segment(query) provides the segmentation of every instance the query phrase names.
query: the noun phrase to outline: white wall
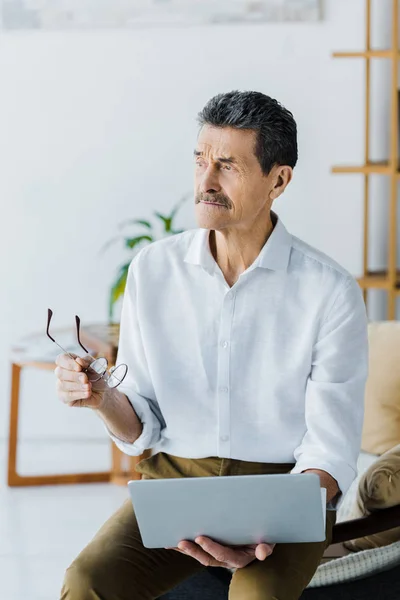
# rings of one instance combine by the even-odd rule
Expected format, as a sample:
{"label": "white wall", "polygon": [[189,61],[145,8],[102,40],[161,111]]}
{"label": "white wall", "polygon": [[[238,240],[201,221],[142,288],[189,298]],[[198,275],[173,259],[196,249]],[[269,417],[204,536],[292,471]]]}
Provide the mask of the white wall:
{"label": "white wall", "polygon": [[[361,49],[364,42],[364,0],[326,0],[326,17],[322,23],[199,27],[180,29],[54,33],[17,33],[0,36],[0,188],[1,208],[0,231],[0,436],[6,435],[8,424],[9,371],[8,350],[20,336],[44,328],[48,305],[55,309],[55,327],[72,325],[75,312],[86,322],[106,320],[108,288],[116,267],[126,256],[119,247],[100,259],[96,255],[104,241],[116,233],[116,224],[128,217],[148,217],[152,209],[167,210],[178,197],[191,188],[193,147],[196,133],[195,115],[214,93],[236,89],[256,89],[276,97],[294,112],[299,128],[300,160],[293,185],[276,207],[291,231],[333,256],[354,274],[361,272],[362,180],[359,176],[331,176],[330,169],[334,163],[355,163],[363,161],[363,61],[334,61],[330,53],[336,49]],[[102,427],[88,411],[69,410],[57,404],[53,374],[26,372],[22,392],[22,434],[25,438],[49,436],[104,437]],[[388,66],[381,60],[373,72],[373,157],[384,158],[388,142]],[[373,266],[384,263],[385,237],[384,226],[385,182],[374,181],[374,229]],[[376,46],[385,47],[389,41],[389,2],[380,0],[374,13]],[[183,226],[195,226],[189,206],[180,219]]]}

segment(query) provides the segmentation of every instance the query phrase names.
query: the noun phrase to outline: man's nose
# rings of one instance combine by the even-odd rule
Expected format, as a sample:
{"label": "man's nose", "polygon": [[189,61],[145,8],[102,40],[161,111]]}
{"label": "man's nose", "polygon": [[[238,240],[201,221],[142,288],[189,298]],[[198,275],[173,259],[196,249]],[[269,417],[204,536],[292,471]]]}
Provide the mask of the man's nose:
{"label": "man's nose", "polygon": [[201,192],[208,193],[218,192],[222,190],[218,180],[218,174],[212,169],[207,169],[204,173],[200,183],[200,188]]}

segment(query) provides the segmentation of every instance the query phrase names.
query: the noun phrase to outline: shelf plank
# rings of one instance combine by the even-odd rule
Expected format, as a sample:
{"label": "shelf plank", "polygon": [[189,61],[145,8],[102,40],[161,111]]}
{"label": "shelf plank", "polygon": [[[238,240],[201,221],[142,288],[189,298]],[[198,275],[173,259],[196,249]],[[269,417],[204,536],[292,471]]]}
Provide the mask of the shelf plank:
{"label": "shelf plank", "polygon": [[390,175],[392,172],[390,165],[386,160],[381,162],[370,162],[363,165],[351,166],[353,165],[334,166],[331,171],[334,173],[349,174],[353,173],[364,174],[377,174]]}
{"label": "shelf plank", "polygon": [[26,475],[22,476],[15,473],[9,473],[8,478],[8,485],[11,487],[36,486],[43,485],[60,485],[84,483],[91,483],[110,482],[111,476],[110,472],[99,472],[97,473],[84,473],[72,474],[50,475]]}
{"label": "shelf plank", "polygon": [[[362,289],[375,289],[392,290],[393,287],[388,277],[387,271],[372,271],[363,276],[356,279],[358,283]],[[396,293],[400,295],[400,269],[397,273],[397,282],[395,286]]]}
{"label": "shelf plank", "polygon": [[[358,51],[336,52],[332,53],[334,58],[392,58],[393,55],[392,50],[388,49],[389,50],[376,50]],[[398,52],[398,59],[400,59],[400,52]]]}
{"label": "shelf plank", "polygon": [[379,289],[389,289],[389,282],[386,276],[370,275],[369,276],[361,277],[356,280],[362,289],[376,288]]}

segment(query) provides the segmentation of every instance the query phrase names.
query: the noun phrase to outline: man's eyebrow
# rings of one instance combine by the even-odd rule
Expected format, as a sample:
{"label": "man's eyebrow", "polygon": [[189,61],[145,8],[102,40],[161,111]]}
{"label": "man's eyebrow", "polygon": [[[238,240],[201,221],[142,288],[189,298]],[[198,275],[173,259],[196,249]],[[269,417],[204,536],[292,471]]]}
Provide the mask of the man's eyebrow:
{"label": "man's eyebrow", "polygon": [[[215,159],[217,161],[222,163],[237,164],[237,160],[233,157],[220,157]],[[194,150],[194,155],[195,157],[199,157],[203,156],[203,152],[196,150]]]}

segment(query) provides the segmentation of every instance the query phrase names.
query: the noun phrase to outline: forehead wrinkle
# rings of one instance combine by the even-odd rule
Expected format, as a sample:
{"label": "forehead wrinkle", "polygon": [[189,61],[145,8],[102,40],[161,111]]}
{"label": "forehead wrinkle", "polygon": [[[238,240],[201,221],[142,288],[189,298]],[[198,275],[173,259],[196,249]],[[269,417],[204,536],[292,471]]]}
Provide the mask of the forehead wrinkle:
{"label": "forehead wrinkle", "polygon": [[247,164],[243,157],[230,151],[226,149],[226,145],[222,145],[221,147],[216,147],[212,144],[201,142],[196,150],[202,154],[205,157],[212,160],[212,161],[217,163],[218,159],[233,159],[234,162],[232,164],[242,167],[246,166]]}

